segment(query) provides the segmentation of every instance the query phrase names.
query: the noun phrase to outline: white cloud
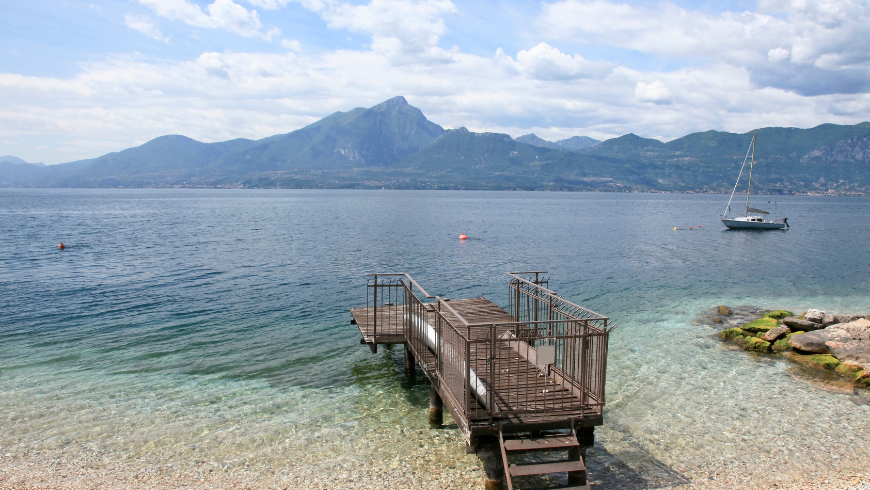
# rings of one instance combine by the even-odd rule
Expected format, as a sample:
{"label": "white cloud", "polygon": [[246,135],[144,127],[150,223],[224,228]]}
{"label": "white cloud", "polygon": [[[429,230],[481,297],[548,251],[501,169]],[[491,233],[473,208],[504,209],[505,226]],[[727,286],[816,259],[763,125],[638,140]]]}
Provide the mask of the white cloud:
{"label": "white cloud", "polygon": [[334,3],[334,0],[247,0],[247,3],[267,9],[272,10],[280,8],[290,3],[299,3],[309,10],[318,11],[323,9],[327,3]]}
{"label": "white cloud", "polygon": [[659,80],[656,80],[651,83],[646,83],[642,81],[638,81],[636,85],[634,95],[637,100],[642,102],[665,103],[670,102],[672,95],[668,88]]}
{"label": "white cloud", "polygon": [[216,0],[207,6],[207,14],[197,5],[184,0],[137,0],[140,4],[153,10],[157,15],[175,20],[180,20],[192,26],[210,28],[220,28],[247,37],[254,37],[271,40],[272,36],[280,33],[279,29],[275,28],[265,29],[256,10],[247,11],[244,7],[229,0]]}
{"label": "white cloud", "polygon": [[157,23],[152,20],[150,16],[138,14],[129,14],[125,16],[125,25],[130,28],[140,32],[153,39],[158,41],[169,42],[168,38],[163,36]]}
{"label": "white cloud", "polygon": [[[705,57],[747,68],[756,84],[794,90],[805,95],[828,93],[860,93],[870,88],[870,30],[870,8],[869,4],[848,0],[761,0],[758,12],[726,12],[715,14],[685,9],[667,1],[645,6],[636,6],[602,0],[564,0],[545,5],[538,21],[539,31],[548,37],[584,43],[605,44],[668,58]],[[789,63],[783,65],[787,54]]]}
{"label": "white cloud", "polygon": [[440,37],[447,33],[447,28],[442,15],[455,14],[459,11],[450,0],[372,0],[368,5],[355,5],[344,3],[333,3],[321,9],[320,14],[331,28],[341,28],[370,35],[372,39],[372,50],[383,54],[397,63],[444,61],[452,60],[451,53],[436,46]]}
{"label": "white cloud", "polygon": [[768,60],[775,63],[788,59],[791,53],[790,50],[780,47],[779,47],[768,50]]}
{"label": "white cloud", "polygon": [[289,40],[285,39],[281,41],[280,45],[286,49],[296,52],[302,52],[302,47],[301,43],[297,40]]}
{"label": "white cloud", "polygon": [[[448,32],[444,19],[444,15],[454,15],[460,12],[450,0],[372,0],[368,3],[359,5],[333,0],[297,0],[303,7],[317,13],[326,21],[329,28],[347,30],[351,32],[365,34],[371,37],[371,49],[386,56],[395,64],[418,64],[452,62],[453,56],[452,51],[443,49],[437,46],[441,37]],[[268,9],[276,9],[290,3],[294,0],[247,0],[252,4]]]}
{"label": "white cloud", "polygon": [[[586,78],[601,78],[609,73],[613,68],[614,64],[606,62],[591,62],[578,55],[568,55],[543,42],[528,50],[521,50],[517,54],[518,69],[531,77],[546,80],[572,80]],[[504,61],[503,57],[507,55],[502,52],[497,52],[496,56]]]}

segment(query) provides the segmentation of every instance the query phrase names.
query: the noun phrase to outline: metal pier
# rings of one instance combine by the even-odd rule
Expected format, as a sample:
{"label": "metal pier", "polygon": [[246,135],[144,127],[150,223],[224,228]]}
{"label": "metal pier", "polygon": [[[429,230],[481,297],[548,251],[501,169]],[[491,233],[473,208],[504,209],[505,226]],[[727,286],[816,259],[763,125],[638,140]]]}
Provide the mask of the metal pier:
{"label": "metal pier", "polygon": [[[567,301],[548,288],[549,280],[544,271],[508,273],[509,312],[484,297],[451,301],[428,293],[407,273],[371,274],[367,286],[367,306],[350,310],[362,337],[361,342],[377,353],[378,344],[404,344],[406,375],[414,376],[414,361],[420,365],[430,384],[430,422],[440,424],[445,406],[465,437],[468,451],[484,459],[486,489],[515,488],[514,478],[567,472],[569,488],[586,488],[585,450],[594,444],[594,427],[603,423],[604,396],[608,335],[616,327],[608,318]],[[532,464],[513,464],[510,456],[532,451],[567,454],[548,462]]]}

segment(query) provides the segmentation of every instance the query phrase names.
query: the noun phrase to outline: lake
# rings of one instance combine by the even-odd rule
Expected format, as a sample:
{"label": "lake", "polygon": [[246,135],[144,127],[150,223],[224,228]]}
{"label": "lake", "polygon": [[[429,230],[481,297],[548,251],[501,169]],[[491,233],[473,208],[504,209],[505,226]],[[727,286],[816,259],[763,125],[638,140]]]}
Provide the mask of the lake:
{"label": "lake", "polygon": [[605,425],[596,430],[596,447],[589,452],[590,479],[601,488],[768,488],[866,474],[870,461],[870,395],[805,371],[780,356],[752,355],[720,342],[702,316],[715,305],[870,314],[870,198],[755,196],[754,205],[789,218],[789,231],[726,231],[719,221],[728,195],[443,191],[0,189],[0,460],[11,480],[37,482],[40,474],[87,487],[106,480],[122,486],[247,485],[257,488],[316,487],[477,488],[484,477],[478,459],[467,454],[456,426],[428,429],[428,387],[403,380],[401,347],[371,355],[350,323],[349,308],[364,305],[367,272],[408,272],[430,293],[452,298],[485,296],[506,308],[508,270],[549,270],[551,287],[567,299],[610,317],[619,327],[610,338]]}

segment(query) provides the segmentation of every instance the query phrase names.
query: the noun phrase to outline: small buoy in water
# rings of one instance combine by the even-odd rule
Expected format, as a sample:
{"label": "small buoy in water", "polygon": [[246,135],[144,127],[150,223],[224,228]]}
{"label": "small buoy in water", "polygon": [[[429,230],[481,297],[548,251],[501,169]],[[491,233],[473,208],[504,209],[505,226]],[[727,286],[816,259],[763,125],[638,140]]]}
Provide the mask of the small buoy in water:
{"label": "small buoy in water", "polygon": [[460,240],[464,240],[468,238],[466,234],[462,233],[459,237]]}
{"label": "small buoy in water", "polygon": [[692,230],[693,229],[690,225],[690,230]]}
{"label": "small buoy in water", "polygon": [[678,228],[676,226],[672,229],[674,230],[677,230]]}
{"label": "small buoy in water", "polygon": [[58,249],[61,249],[62,250],[66,248],[62,242],[58,245]]}
{"label": "small buoy in water", "polygon": [[701,226],[703,225],[699,225],[699,228],[703,227]]}

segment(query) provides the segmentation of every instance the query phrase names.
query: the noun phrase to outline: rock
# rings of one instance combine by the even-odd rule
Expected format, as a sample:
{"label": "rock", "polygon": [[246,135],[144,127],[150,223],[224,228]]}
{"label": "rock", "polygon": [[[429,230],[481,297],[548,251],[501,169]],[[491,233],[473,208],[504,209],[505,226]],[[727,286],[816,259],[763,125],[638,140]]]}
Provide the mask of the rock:
{"label": "rock", "polygon": [[856,384],[859,386],[870,387],[870,369],[865,369],[856,376]]}
{"label": "rock", "polygon": [[722,330],[718,335],[721,340],[732,340],[739,337],[750,336],[752,335],[737,327]]}
{"label": "rock", "polygon": [[789,343],[788,338],[782,338],[773,343],[771,350],[774,352],[786,352],[791,350],[792,348]]}
{"label": "rock", "polygon": [[794,317],[787,317],[782,319],[782,323],[790,328],[794,331],[810,331],[817,330],[823,328],[821,324],[815,323],[807,320]]}
{"label": "rock", "polygon": [[722,319],[720,317],[716,317],[712,320],[716,323],[722,323]]}
{"label": "rock", "polygon": [[783,327],[775,327],[762,334],[761,339],[768,342],[773,342],[790,332],[790,329],[787,327]]}
{"label": "rock", "polygon": [[837,319],[834,315],[826,313],[823,317],[821,324],[826,327],[837,323]]}
{"label": "rock", "polygon": [[833,356],[828,354],[811,354],[809,355],[792,355],[791,359],[809,367],[829,370],[834,371],[842,363]]}
{"label": "rock", "polygon": [[718,314],[723,316],[727,316],[731,315],[731,311],[725,306],[721,304],[718,308]]}
{"label": "rock", "polygon": [[821,354],[830,354],[830,349],[826,343],[829,339],[828,333],[823,330],[817,330],[798,335],[794,335],[789,338],[790,345],[795,349],[806,352]]}
{"label": "rock", "polygon": [[827,338],[826,345],[830,350],[833,355],[842,361],[850,361],[861,364],[863,366],[870,366],[870,320],[863,319],[859,319],[852,322],[834,325],[824,330],[827,334]]}
{"label": "rock", "polygon": [[857,376],[862,370],[860,367],[855,367],[854,365],[845,363],[841,363],[835,368],[836,372],[849,377],[856,378]]}
{"label": "rock", "polygon": [[852,368],[856,369],[859,371],[863,369],[863,368],[862,364],[855,361],[852,361],[848,360],[846,361],[841,361],[843,365]]}
{"label": "rock", "polygon": [[794,315],[792,312],[785,310],[776,310],[767,313],[763,316],[775,319],[780,320],[786,317],[790,317]]}
{"label": "rock", "polygon": [[745,331],[754,333],[761,332],[766,332],[773,328],[779,326],[778,321],[772,318],[767,318],[765,317],[745,324],[740,327]]}
{"label": "rock", "polygon": [[864,318],[863,316],[857,315],[835,315],[835,323],[839,324],[852,322],[858,319]]}
{"label": "rock", "polygon": [[759,338],[753,337],[743,337],[744,344],[743,342],[744,349],[748,351],[765,352],[770,352],[771,348],[771,344]]}
{"label": "rock", "polygon": [[805,319],[815,323],[819,324],[823,323],[825,312],[817,309],[809,309],[804,315]]}

